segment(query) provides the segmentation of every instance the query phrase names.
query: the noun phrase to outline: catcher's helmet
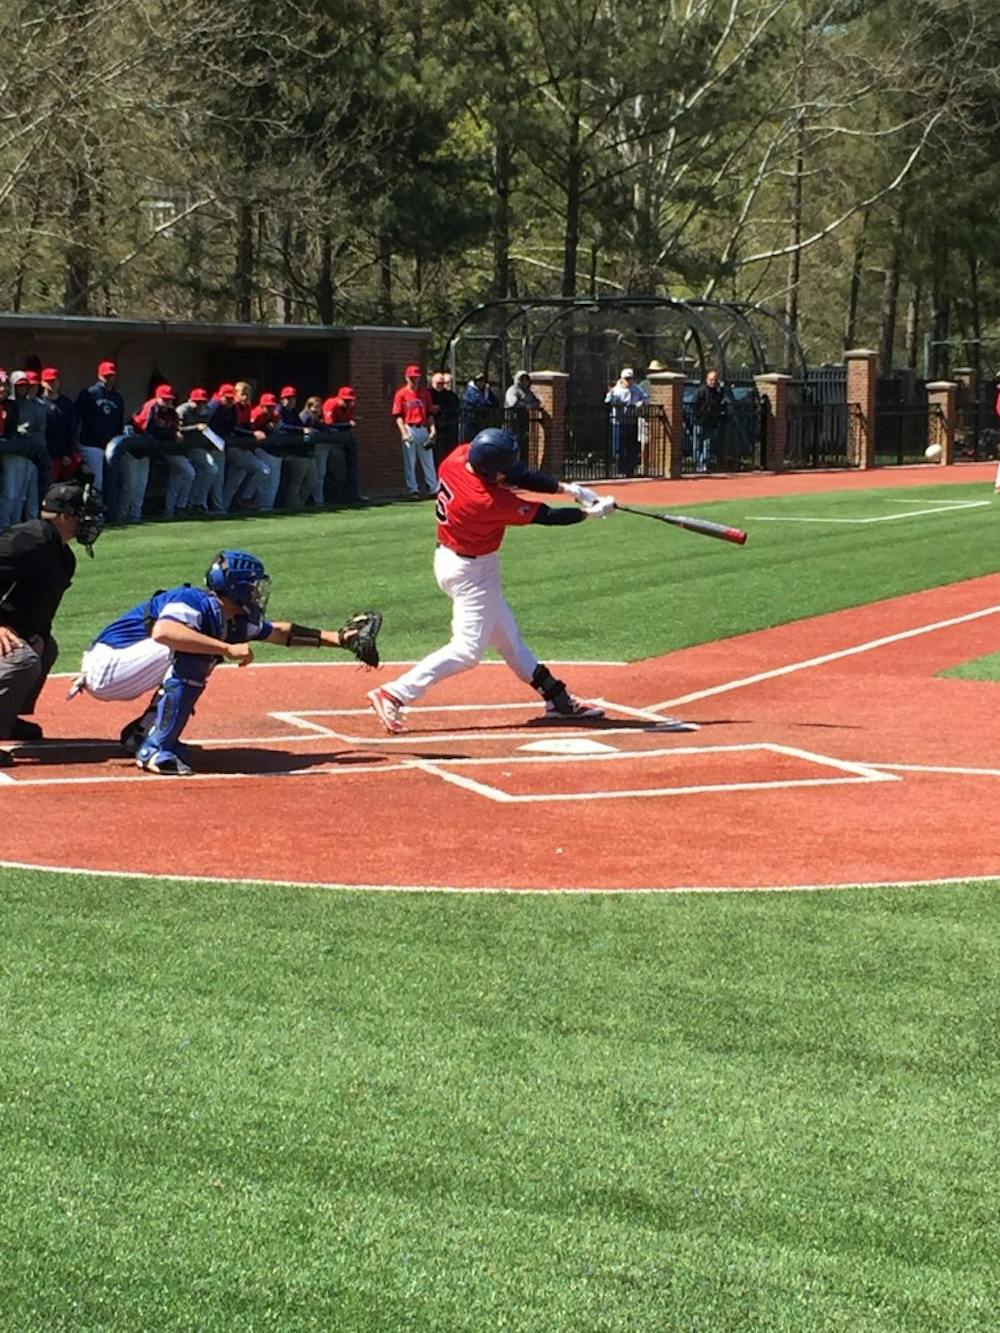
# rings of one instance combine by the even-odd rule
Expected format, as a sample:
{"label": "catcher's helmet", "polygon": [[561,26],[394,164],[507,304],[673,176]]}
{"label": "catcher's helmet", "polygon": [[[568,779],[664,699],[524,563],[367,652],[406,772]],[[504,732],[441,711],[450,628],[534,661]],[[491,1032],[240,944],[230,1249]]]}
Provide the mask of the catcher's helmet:
{"label": "catcher's helmet", "polygon": [[218,553],[206,572],[206,586],[215,593],[227,597],[252,618],[260,618],[265,610],[270,590],[270,579],[261,560],[247,552],[235,550],[225,550]]}
{"label": "catcher's helmet", "polygon": [[518,439],[511,432],[495,427],[489,427],[478,432],[470,443],[468,460],[474,471],[485,479],[492,481],[499,474],[503,474],[506,479],[513,480],[525,470],[520,460]]}

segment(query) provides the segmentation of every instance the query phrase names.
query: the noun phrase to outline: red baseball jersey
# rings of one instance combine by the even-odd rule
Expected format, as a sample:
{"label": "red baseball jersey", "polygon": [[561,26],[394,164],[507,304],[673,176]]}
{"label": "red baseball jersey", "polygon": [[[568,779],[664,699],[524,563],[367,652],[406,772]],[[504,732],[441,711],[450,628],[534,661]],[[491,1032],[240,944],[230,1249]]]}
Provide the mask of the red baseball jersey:
{"label": "red baseball jersey", "polygon": [[443,460],[438,471],[439,489],[435,508],[438,542],[463,555],[478,556],[499,550],[506,527],[527,525],[533,522],[542,502],[528,501],[503,484],[492,484],[466,469],[470,445],[466,443],[459,446]]}
{"label": "red baseball jersey", "polygon": [[405,385],[394,394],[391,415],[395,418],[402,416],[406,425],[428,426],[435,409],[429,390],[423,387],[413,389]]}

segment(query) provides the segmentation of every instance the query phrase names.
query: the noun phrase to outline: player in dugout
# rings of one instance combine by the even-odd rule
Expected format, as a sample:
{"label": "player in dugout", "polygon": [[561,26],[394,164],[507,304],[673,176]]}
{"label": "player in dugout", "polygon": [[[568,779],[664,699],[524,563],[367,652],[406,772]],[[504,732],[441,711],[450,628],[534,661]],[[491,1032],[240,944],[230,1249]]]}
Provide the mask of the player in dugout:
{"label": "player in dugout", "polygon": [[105,627],[84,654],[81,668],[70,695],[84,691],[101,701],[135,700],[150,690],[155,691],[144,712],[122,730],[120,740],[142,770],[164,776],[188,776],[193,772],[188,751],[179,739],[215,666],[225,659],[243,667],[253,661],[252,641],[296,648],[343,647],[367,667],[379,666],[377,637],[382,621],[382,614],[370,610],[353,616],[338,630],[326,630],[264,619],[271,581],[261,560],[247,551],[225,550],[218,553],[206,571],[204,589],[186,584],[156,593]]}
{"label": "player in dugout", "polygon": [[[440,465],[436,505],[437,541],[434,564],[436,583],[453,602],[451,640],[385,687],[373,689],[367,696],[384,727],[393,734],[405,730],[403,709],[420,699],[431,685],[478,665],[488,647],[495,648],[515,675],[541,695],[547,716],[556,720],[583,720],[603,718],[603,708],[577,700],[526,645],[501,589],[498,553],[507,527],[528,525],[569,526],[589,517],[603,518],[614,512],[614,501],[575,483],[562,482],[544,473],[528,469],[520,460],[518,440],[508,430],[487,427],[447,456]],[[569,493],[583,508],[553,507],[515,493],[514,488],[546,494]]]}

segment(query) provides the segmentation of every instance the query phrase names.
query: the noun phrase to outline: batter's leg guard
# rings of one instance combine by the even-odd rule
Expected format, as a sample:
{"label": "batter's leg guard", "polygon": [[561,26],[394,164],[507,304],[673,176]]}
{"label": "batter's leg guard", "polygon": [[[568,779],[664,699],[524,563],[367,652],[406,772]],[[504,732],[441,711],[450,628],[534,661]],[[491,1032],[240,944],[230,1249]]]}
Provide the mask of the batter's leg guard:
{"label": "batter's leg guard", "polygon": [[191,768],[183,756],[183,747],[179,743],[180,734],[195,710],[195,706],[204,688],[204,682],[197,683],[186,681],[172,675],[166,680],[158,693],[156,716],[136,752],[136,764],[144,770],[165,775],[183,776],[191,773]]}
{"label": "batter's leg guard", "polygon": [[604,718],[604,709],[597,705],[582,702],[576,699],[568,692],[565,682],[554,677],[547,667],[540,663],[532,675],[531,684],[541,695],[545,702],[546,716],[583,720]]}

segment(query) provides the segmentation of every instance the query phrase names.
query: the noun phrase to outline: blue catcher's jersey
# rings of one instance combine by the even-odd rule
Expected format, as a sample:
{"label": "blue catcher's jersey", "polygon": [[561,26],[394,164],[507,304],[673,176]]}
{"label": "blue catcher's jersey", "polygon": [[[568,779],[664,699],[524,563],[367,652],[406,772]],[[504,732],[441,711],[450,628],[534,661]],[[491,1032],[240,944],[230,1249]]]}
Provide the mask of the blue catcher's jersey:
{"label": "blue catcher's jersey", "polygon": [[160,619],[173,620],[214,638],[233,643],[267,638],[273,627],[266,619],[254,622],[242,612],[226,624],[218,598],[206,589],[182,586],[170,590],[157,592],[147,601],[132,608],[102,630],[94,641],[118,649],[127,648],[150,636],[153,625]]}

